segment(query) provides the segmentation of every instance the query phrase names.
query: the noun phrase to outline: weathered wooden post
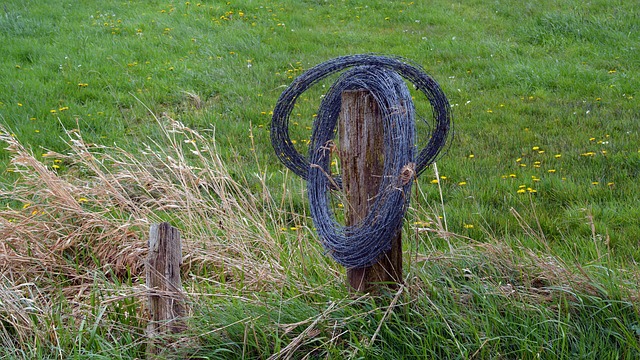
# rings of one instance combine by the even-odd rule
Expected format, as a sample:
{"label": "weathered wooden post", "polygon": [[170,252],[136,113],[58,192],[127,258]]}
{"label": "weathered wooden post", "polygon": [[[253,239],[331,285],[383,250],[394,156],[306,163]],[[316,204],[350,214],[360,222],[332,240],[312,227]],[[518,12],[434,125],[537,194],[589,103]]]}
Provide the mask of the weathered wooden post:
{"label": "weathered wooden post", "polygon": [[163,348],[170,346],[170,342],[166,335],[176,334],[186,330],[185,315],[185,305],[180,276],[180,267],[182,260],[181,240],[179,231],[168,223],[164,223],[151,225],[149,239],[149,252],[146,267],[146,284],[149,292],[148,299],[149,303],[150,319],[147,328],[148,343],[147,348],[147,357],[152,358],[162,352]]}
{"label": "weathered wooden post", "polygon": [[[384,170],[383,162],[384,136],[383,120],[376,101],[368,90],[347,90],[342,93],[342,102],[339,120],[338,132],[343,185],[348,204],[346,220],[347,225],[353,225],[365,218],[370,207],[378,193],[382,175]],[[347,281],[352,291],[363,292],[375,291],[376,286],[384,284],[392,288],[397,287],[402,281],[402,252],[401,231],[392,238],[392,246],[390,250],[382,254],[377,263],[369,267],[347,269]]]}

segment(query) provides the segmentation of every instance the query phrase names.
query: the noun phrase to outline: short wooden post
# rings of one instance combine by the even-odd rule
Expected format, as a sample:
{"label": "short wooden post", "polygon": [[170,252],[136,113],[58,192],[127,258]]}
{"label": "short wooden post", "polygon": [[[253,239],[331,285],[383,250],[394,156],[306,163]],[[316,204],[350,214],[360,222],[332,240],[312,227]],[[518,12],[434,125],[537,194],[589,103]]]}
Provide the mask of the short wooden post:
{"label": "short wooden post", "polygon": [[172,344],[166,335],[178,334],[186,329],[186,324],[184,320],[185,312],[185,305],[180,276],[180,266],[182,262],[181,240],[179,230],[165,222],[151,225],[149,239],[149,252],[146,267],[146,282],[149,292],[148,298],[149,302],[150,320],[147,327],[147,334],[149,341],[147,347],[147,356],[152,359]]}
{"label": "short wooden post", "polygon": [[[377,102],[367,90],[354,90],[342,92],[342,104],[339,121],[339,131],[340,157],[344,190],[346,195],[348,205],[346,221],[347,225],[352,225],[365,217],[370,205],[377,194],[383,172],[383,162],[384,158],[383,123]],[[352,290],[358,292],[375,292],[376,286],[383,284],[391,288],[396,288],[402,281],[402,249],[401,234],[400,230],[392,240],[392,248],[381,256],[376,264],[370,267],[347,270],[347,282]]]}

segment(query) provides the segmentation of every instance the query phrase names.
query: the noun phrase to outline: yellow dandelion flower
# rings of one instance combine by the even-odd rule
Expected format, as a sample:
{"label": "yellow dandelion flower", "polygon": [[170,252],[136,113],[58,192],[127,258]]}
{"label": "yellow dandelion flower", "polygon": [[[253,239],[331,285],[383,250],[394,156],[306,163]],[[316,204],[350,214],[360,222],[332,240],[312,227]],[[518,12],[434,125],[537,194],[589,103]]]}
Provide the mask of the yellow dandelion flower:
{"label": "yellow dandelion flower", "polygon": [[561,158],[562,155],[560,154],[555,154],[554,157],[557,158]]}
{"label": "yellow dandelion flower", "polygon": [[526,193],[526,190],[524,189],[518,189],[517,192],[518,194],[522,194]]}
{"label": "yellow dandelion flower", "polygon": [[532,150],[537,151],[541,148],[538,146],[534,146],[532,149]]}
{"label": "yellow dandelion flower", "polygon": [[474,227],[474,225],[472,224],[464,224],[464,228],[469,229],[475,228]]}
{"label": "yellow dandelion flower", "polygon": [[598,181],[594,181],[590,184],[594,185],[598,185],[600,183]]}
{"label": "yellow dandelion flower", "polygon": [[556,171],[556,169],[550,169],[549,168],[548,173],[555,173]]}
{"label": "yellow dandelion flower", "polygon": [[468,182],[462,181],[457,184],[460,186],[465,186],[467,183]]}

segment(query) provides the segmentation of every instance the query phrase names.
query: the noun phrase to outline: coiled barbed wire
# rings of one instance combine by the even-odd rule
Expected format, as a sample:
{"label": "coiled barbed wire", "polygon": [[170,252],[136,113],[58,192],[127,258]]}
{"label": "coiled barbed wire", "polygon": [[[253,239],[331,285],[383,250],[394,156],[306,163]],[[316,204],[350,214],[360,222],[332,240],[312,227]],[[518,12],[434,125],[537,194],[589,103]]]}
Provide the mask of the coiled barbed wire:
{"label": "coiled barbed wire", "polygon": [[[407,86],[399,75],[384,68],[364,66],[354,68],[344,73],[332,86],[321,103],[320,110],[314,123],[311,141],[310,166],[308,174],[308,194],[312,219],[326,249],[338,263],[348,268],[356,268],[368,266],[374,263],[382,253],[390,249],[393,237],[402,225],[402,220],[410,197],[411,179],[402,179],[402,171],[413,164],[415,156],[415,127],[413,103]],[[331,156],[327,145],[333,141],[341,107],[341,95],[344,90],[367,89],[377,103],[383,123],[384,160],[383,172],[375,201],[371,204],[365,217],[355,224],[344,226],[338,223],[328,203],[330,184],[333,179],[329,176]]]}
{"label": "coiled barbed wire", "polygon": [[[348,268],[359,268],[369,266],[376,262],[381,254],[390,249],[392,239],[402,225],[402,220],[408,204],[412,179],[424,171],[436,158],[446,142],[451,120],[449,103],[438,84],[418,66],[411,65],[403,59],[366,54],[340,57],[315,66],[298,77],[281,95],[274,109],[271,127],[271,141],[278,157],[292,171],[308,181],[308,194],[313,221],[326,249],[337,262]],[[367,89],[377,102],[384,124],[384,168],[378,195],[364,219],[349,226],[339,224],[328,203],[331,189],[339,188],[340,177],[330,178],[330,157],[327,146],[333,139],[341,106],[341,95],[343,90]],[[324,97],[314,123],[308,159],[296,151],[289,137],[288,127],[289,117],[299,96],[313,85],[332,74],[353,67],[341,75]],[[415,112],[411,96],[402,78],[409,80],[419,90],[425,94],[431,105],[435,123],[428,144],[415,156]],[[398,111],[403,106],[405,111]]]}

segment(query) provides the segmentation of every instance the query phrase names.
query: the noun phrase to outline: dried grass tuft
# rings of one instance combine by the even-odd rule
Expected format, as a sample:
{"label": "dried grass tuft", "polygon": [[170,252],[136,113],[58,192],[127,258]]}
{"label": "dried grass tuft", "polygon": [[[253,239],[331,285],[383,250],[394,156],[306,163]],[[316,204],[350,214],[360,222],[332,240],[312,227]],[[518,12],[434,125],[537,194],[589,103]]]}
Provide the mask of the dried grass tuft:
{"label": "dried grass tuft", "polygon": [[[145,145],[141,155],[133,155],[120,148],[112,148],[86,143],[78,131],[69,131],[69,152],[65,154],[47,152],[43,157],[65,165],[68,170],[62,174],[39,160],[16,139],[3,130],[0,139],[8,144],[7,150],[12,154],[13,170],[21,175],[20,180],[8,191],[1,191],[0,196],[14,205],[0,210],[0,238],[5,239],[0,245],[0,271],[17,280],[23,276],[26,283],[39,274],[55,273],[83,283],[83,270],[98,269],[120,276],[131,273],[138,274],[142,271],[146,254],[146,240],[149,224],[167,219],[181,230],[186,267],[211,266],[232,277],[242,270],[245,281],[254,285],[264,282],[279,282],[282,267],[270,259],[277,259],[280,250],[267,225],[279,219],[265,219],[265,214],[257,209],[269,206],[270,196],[247,194],[239,183],[230,176],[216,151],[214,142],[174,120],[166,118],[166,143]],[[92,261],[78,264],[79,259]]]}
{"label": "dried grass tuft", "polygon": [[[47,152],[41,161],[5,129],[0,128],[0,141],[6,143],[12,158],[10,171],[17,173],[20,178],[6,190],[0,190],[0,200],[9,205],[0,210],[0,278],[5,284],[0,284],[0,322],[11,324],[11,330],[23,335],[0,334],[10,340],[36,336],[37,331],[29,315],[36,309],[51,309],[60,294],[73,303],[85,304],[99,281],[103,292],[119,286],[122,293],[122,281],[133,281],[131,289],[125,292],[142,299],[142,293],[136,290],[137,279],[144,278],[144,264],[147,253],[147,239],[150,223],[168,221],[180,230],[183,242],[184,272],[205,273],[229,284],[239,283],[244,290],[258,290],[265,286],[275,286],[284,280],[284,271],[279,262],[281,248],[268,226],[280,229],[279,218],[266,218],[268,213],[279,213],[257,210],[274,207],[269,193],[253,195],[246,193],[240,183],[232,178],[217,153],[214,141],[172,119],[166,117],[160,120],[166,137],[162,141],[145,144],[140,154],[132,154],[119,147],[108,147],[87,143],[78,131],[68,131],[68,153]],[[31,306],[35,298],[24,296],[23,292],[34,287],[38,289],[38,306]],[[56,170],[63,165],[64,171]]]}

